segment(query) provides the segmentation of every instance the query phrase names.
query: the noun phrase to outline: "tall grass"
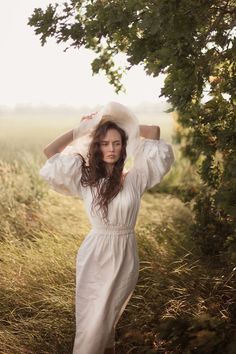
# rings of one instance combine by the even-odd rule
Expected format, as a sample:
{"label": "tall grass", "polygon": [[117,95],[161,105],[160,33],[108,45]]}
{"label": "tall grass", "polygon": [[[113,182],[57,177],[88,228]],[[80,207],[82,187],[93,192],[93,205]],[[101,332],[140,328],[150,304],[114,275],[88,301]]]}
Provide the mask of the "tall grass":
{"label": "tall grass", "polygon": [[41,222],[37,211],[40,207],[40,202],[46,192],[45,187],[38,173],[38,166],[34,158],[30,153],[22,152],[20,158],[12,158],[10,162],[0,160],[0,212],[1,216],[0,221],[0,239],[5,240],[11,240],[20,239],[24,240],[33,239],[38,233],[38,229]]}
{"label": "tall grass", "polygon": [[1,280],[0,291],[0,301],[1,305],[0,314],[0,352],[5,354],[36,353],[60,353],[71,352],[74,326],[74,297],[75,257],[83,236],[88,230],[88,224],[85,219],[82,226],[78,221],[84,218],[84,212],[82,204],[69,198],[65,198],[53,192],[48,196],[48,188],[39,177],[38,172],[39,166],[30,154],[21,156],[20,160],[13,160],[9,163],[1,161],[1,188],[0,192],[1,208],[0,230],[1,240],[0,260],[1,264],[0,273]]}
{"label": "tall grass", "polygon": [[[196,346],[201,354],[205,347],[213,351],[220,344],[222,350],[229,338],[232,328],[231,310],[234,303],[232,299],[234,274],[221,269],[217,271],[206,266],[194,247],[188,234],[188,229],[192,219],[191,212],[178,199],[165,195],[154,196],[147,194],[143,200],[139,219],[136,228],[140,259],[140,277],[133,296],[117,327],[117,353],[187,353]],[[84,211],[80,201],[57,195],[51,191],[42,204],[44,209],[39,211],[42,224],[38,231],[41,236],[33,241],[27,239],[23,242],[3,241],[1,249],[1,286],[0,290],[1,312],[0,338],[3,354],[32,353],[70,353],[72,349],[74,330],[75,257],[80,244],[89,227],[83,216]],[[150,213],[154,206],[157,212]],[[79,214],[79,226],[76,219]],[[63,218],[61,208],[67,221]]]}
{"label": "tall grass", "polygon": [[[200,353],[228,353],[233,354],[235,350],[235,282],[236,274],[235,269],[226,269],[205,260],[193,244],[189,230],[191,223],[191,216],[189,210],[182,205],[178,200],[159,196],[159,201],[166,213],[162,214],[163,220],[149,223],[138,229],[138,240],[141,259],[141,266],[139,282],[128,310],[128,315],[121,319],[119,330],[120,342],[124,344],[120,353]],[[143,209],[143,217],[147,216],[150,212]]]}
{"label": "tall grass", "polygon": [[[0,167],[0,236],[1,240],[0,257],[0,344],[0,354],[70,354],[72,349],[75,328],[74,309],[75,283],[75,257],[81,243],[89,228],[83,205],[79,198],[65,197],[49,190],[37,173],[44,157],[38,153],[36,141],[30,148],[9,148],[2,144]],[[197,177],[186,172],[185,165],[189,172],[190,167],[184,162],[180,162],[176,168],[176,174],[172,173],[158,186],[155,193],[146,193],[142,201],[136,229],[140,260],[140,277],[134,293],[117,327],[116,339],[117,345],[116,354],[148,354],[153,353],[178,354],[205,353],[234,354],[236,338],[235,308],[235,269],[222,268],[219,263],[213,263],[211,259],[205,259],[195,245],[190,232],[194,218],[191,199],[178,198],[174,195],[177,187],[182,183],[181,192],[187,183],[194,188],[199,188]]]}

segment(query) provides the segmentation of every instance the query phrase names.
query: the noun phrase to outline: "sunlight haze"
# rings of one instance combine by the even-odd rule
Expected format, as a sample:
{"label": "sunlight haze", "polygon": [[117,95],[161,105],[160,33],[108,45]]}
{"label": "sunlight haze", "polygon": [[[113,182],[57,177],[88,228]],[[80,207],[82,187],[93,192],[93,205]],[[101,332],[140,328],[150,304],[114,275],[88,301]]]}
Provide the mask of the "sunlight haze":
{"label": "sunlight haze", "polygon": [[[84,105],[102,105],[111,100],[115,100],[128,105],[135,105],[145,102],[158,103],[166,109],[165,98],[157,98],[163,85],[163,76],[156,78],[148,77],[140,65],[131,69],[127,75],[122,79],[126,90],[126,94],[115,94],[113,86],[109,84],[103,72],[93,76],[91,71],[90,64],[95,55],[92,51],[82,48],[78,50],[71,48],[66,52],[62,52],[66,47],[65,43],[58,45],[52,37],[43,48],[40,43],[39,37],[34,34],[34,29],[26,24],[35,7],[45,8],[49,3],[55,3],[55,1],[43,0],[24,0],[20,1],[3,2],[1,6],[0,18],[1,62],[1,85],[2,89],[0,107],[35,106],[47,105],[52,106],[63,105],[77,107]],[[126,63],[125,55],[119,55],[116,59],[117,64]]]}

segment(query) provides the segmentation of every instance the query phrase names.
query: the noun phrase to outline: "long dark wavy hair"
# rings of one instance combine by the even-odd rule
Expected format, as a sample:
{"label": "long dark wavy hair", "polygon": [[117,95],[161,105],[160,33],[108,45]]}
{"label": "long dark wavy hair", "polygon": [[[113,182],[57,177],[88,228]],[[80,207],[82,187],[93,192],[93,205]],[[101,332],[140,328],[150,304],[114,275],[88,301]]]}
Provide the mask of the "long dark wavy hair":
{"label": "long dark wavy hair", "polygon": [[[90,186],[93,198],[92,205],[92,212],[94,212],[95,207],[98,207],[98,211],[100,211],[103,219],[106,223],[108,212],[108,205],[122,189],[124,180],[122,174],[127,154],[126,153],[126,149],[128,137],[123,129],[113,122],[108,120],[104,122],[100,122],[93,133],[87,156],[87,162],[81,154],[82,160],[82,173],[81,182],[82,186]],[[120,133],[122,146],[121,150],[120,157],[114,165],[111,176],[109,175],[106,166],[106,164],[103,160],[103,155],[100,146],[102,140],[110,129],[115,129]]]}

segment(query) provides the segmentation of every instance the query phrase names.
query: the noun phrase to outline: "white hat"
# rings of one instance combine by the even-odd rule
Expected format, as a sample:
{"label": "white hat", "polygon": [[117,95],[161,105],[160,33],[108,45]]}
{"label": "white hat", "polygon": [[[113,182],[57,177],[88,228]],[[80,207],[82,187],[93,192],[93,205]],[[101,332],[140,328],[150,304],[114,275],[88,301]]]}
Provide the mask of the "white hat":
{"label": "white hat", "polygon": [[73,129],[73,141],[61,152],[65,154],[76,153],[80,153],[85,158],[87,154],[90,144],[92,140],[92,134],[96,129],[98,125],[101,121],[107,121],[107,120],[115,122],[117,125],[125,131],[128,137],[126,152],[127,152],[127,159],[133,155],[134,155],[140,141],[140,135],[139,122],[136,116],[125,106],[119,103],[115,102],[110,102],[104,106],[94,115],[92,119],[88,119],[82,120],[78,127]]}

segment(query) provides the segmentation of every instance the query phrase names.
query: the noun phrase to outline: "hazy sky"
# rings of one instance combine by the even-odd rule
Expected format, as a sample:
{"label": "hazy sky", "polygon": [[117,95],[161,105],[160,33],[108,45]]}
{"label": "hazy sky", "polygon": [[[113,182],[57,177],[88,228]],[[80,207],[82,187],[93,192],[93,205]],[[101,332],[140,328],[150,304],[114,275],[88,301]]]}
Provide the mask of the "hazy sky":
{"label": "hazy sky", "polygon": [[[153,78],[146,76],[141,66],[131,69],[123,81],[127,90],[126,94],[115,95],[113,86],[109,85],[104,73],[92,76],[90,64],[95,54],[85,49],[77,50],[73,49],[63,52],[67,44],[59,45],[52,39],[43,48],[40,43],[39,37],[35,35],[33,29],[26,24],[35,7],[44,7],[50,3],[60,3],[64,1],[36,0],[14,0],[10,1],[2,1],[0,8],[0,34],[1,54],[0,77],[1,83],[0,106],[14,107],[18,105],[29,105],[33,106],[44,105],[67,105],[75,107],[86,105],[104,104],[112,99],[128,105],[135,105],[145,101],[149,102],[164,103],[164,98],[158,98],[163,82],[163,77]],[[119,59],[120,63],[126,59],[122,55]]]}

